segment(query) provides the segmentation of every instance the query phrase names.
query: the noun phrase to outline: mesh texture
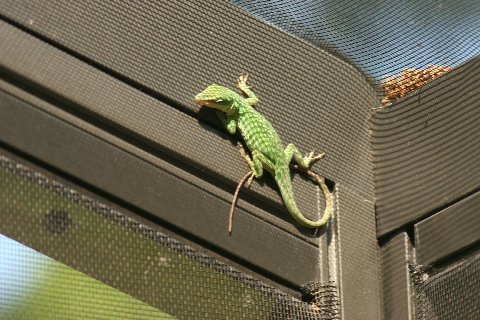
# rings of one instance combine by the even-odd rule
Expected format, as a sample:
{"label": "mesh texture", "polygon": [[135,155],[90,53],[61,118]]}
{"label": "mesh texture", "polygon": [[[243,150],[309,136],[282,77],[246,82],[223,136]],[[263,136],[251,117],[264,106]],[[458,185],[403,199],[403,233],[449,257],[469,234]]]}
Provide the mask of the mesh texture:
{"label": "mesh texture", "polygon": [[416,314],[419,320],[428,320],[432,319],[439,320],[457,319],[470,320],[478,319],[480,312],[480,254],[477,254],[449,267],[442,271],[428,278],[425,273],[421,274],[413,272],[412,277],[416,291]]}
{"label": "mesh texture", "polygon": [[345,0],[311,1],[307,0],[297,1],[259,1],[231,0],[236,4],[255,15],[312,44],[348,60],[371,76],[380,80],[412,67],[425,67],[431,64],[456,66],[472,58],[480,53],[480,45],[478,39],[480,4],[474,0],[450,1],[435,1],[431,0],[418,2],[378,1],[353,2]]}
{"label": "mesh texture", "polygon": [[[2,217],[1,233],[89,275],[78,280],[78,272],[60,263],[52,265],[34,260],[54,260],[40,257],[32,250],[15,264],[15,268],[38,282],[45,266],[53,269],[55,281],[49,286],[50,292],[37,293],[31,288],[26,291],[38,295],[30,300],[17,299],[22,294],[17,278],[2,276],[2,281],[13,282],[11,289],[3,292],[0,304],[21,308],[25,319],[48,315],[55,319],[73,319],[84,317],[95,319],[107,319],[121,316],[123,310],[136,319],[162,316],[135,299],[129,299],[112,288],[123,291],[179,319],[336,319],[336,312],[319,308],[316,302],[323,302],[328,291],[329,305],[339,307],[334,285],[316,291],[317,300],[310,304],[302,302],[238,271],[127,216],[64,185],[4,156],[0,156],[0,198]],[[114,288],[96,282],[89,287],[93,298],[97,294],[108,294],[109,299],[118,298],[122,307],[110,306],[114,311],[94,315],[79,300],[84,291],[77,289],[94,280],[90,276]],[[71,299],[75,301],[76,310],[60,309],[48,311],[50,305],[61,302],[66,290],[73,290]],[[97,299],[93,310],[108,309],[108,300]],[[12,314],[20,314],[13,309]]]}

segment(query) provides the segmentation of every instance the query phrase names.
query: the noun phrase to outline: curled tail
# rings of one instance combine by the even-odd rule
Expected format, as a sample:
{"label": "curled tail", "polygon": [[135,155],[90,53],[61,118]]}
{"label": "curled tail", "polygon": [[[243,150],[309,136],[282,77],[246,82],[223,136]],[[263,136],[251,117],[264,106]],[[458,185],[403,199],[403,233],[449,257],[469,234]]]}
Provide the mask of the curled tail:
{"label": "curled tail", "polygon": [[285,205],[292,216],[302,225],[313,228],[319,227],[327,223],[333,211],[333,203],[331,194],[323,179],[315,173],[307,169],[303,170],[320,185],[325,197],[325,210],[322,217],[318,221],[313,221],[305,217],[300,211],[297,206],[294,198],[290,175],[289,166],[282,166],[275,171],[275,179],[278,185]]}

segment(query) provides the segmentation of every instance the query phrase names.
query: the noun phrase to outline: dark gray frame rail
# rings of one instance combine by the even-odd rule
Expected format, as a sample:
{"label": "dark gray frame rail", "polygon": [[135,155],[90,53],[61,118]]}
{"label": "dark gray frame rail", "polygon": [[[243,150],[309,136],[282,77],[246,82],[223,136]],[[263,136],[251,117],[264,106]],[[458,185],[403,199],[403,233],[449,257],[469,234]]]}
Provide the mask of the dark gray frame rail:
{"label": "dark gray frame rail", "polygon": [[377,224],[377,233],[381,236],[413,221],[417,221],[478,191],[480,184],[480,171],[478,167],[480,160],[478,125],[480,121],[479,105],[480,89],[480,57],[477,57],[431,83],[426,85],[389,107],[377,109],[372,115],[372,146],[375,177]]}
{"label": "dark gray frame rail", "polygon": [[[468,305],[472,296],[478,295],[478,277],[465,275],[460,279],[471,283],[463,290],[444,284],[444,291],[436,294],[439,300],[446,294],[443,307],[435,298],[435,291],[431,291],[431,296],[424,296],[427,291],[417,292],[415,282],[421,290],[438,281],[448,282],[448,277],[456,277],[455,272],[442,272],[449,266],[460,269],[472,263],[478,265],[480,214],[479,189],[480,137],[478,126],[480,122],[480,58],[477,57],[387,107],[376,109],[372,116],[372,144],[375,180],[377,227],[377,234],[384,244],[382,248],[384,319],[423,319],[437,312],[438,317],[448,310],[446,296],[453,295],[467,305],[456,307],[463,312],[474,307]],[[427,313],[422,309],[417,310],[416,304],[418,297],[431,306]],[[468,316],[476,316],[467,312]]]}

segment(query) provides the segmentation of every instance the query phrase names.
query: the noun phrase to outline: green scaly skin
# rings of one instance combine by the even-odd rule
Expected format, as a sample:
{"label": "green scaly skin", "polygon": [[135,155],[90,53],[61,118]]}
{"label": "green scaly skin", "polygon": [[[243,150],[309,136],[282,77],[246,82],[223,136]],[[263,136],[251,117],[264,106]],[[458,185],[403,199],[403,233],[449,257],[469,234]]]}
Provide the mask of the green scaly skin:
{"label": "green scaly skin", "polygon": [[[248,97],[246,99],[231,89],[214,84],[209,86],[202,92],[196,95],[195,100],[198,104],[216,109],[218,116],[230,134],[235,134],[238,128],[253,157],[244,156],[253,174],[249,180],[262,177],[264,168],[272,174],[279,188],[285,205],[292,216],[302,225],[314,228],[324,225],[330,218],[332,211],[332,197],[322,178],[309,170],[310,165],[316,160],[322,158],[324,154],[314,155],[313,151],[304,158],[294,144],[290,144],[284,149],[281,140],[270,122],[257,111],[253,106],[258,103],[258,99],[247,84],[247,75],[241,75],[236,86]],[[321,219],[313,221],[305,217],[298,208],[294,199],[291,181],[289,165],[292,159],[319,183],[325,195],[326,203],[325,211]]]}

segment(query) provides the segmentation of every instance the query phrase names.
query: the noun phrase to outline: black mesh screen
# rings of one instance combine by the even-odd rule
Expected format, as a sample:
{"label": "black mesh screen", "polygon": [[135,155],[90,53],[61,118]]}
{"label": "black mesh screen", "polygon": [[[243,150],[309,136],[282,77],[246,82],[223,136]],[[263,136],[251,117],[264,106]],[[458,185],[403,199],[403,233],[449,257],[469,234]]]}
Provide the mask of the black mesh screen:
{"label": "black mesh screen", "polygon": [[478,319],[480,314],[480,254],[477,254],[451,266],[429,277],[424,273],[413,273],[414,281],[416,292],[416,314],[419,320],[423,320],[438,319],[438,320],[461,319]]}
{"label": "black mesh screen", "polygon": [[449,1],[363,1],[359,3],[346,0],[310,1],[258,1],[230,0],[252,14],[313,45],[319,47],[348,62],[366,75],[367,79],[371,79],[380,95],[385,95],[381,104],[386,105],[390,103],[478,55],[480,51],[480,47],[478,39],[480,7],[477,0]]}
{"label": "black mesh screen", "polygon": [[0,234],[0,318],[13,320],[24,319],[173,319],[175,318],[128,295],[117,290],[13,240]]}
{"label": "black mesh screen", "polygon": [[[0,242],[0,318],[8,319],[170,319],[170,315],[182,319],[268,319],[272,318],[289,319],[316,319],[323,315],[327,319],[338,319],[338,295],[334,286],[318,287],[312,292],[312,303],[305,303],[264,284],[143,224],[48,177],[4,156],[0,156],[0,211],[2,215]],[[49,256],[41,254],[32,249],[36,249]]]}
{"label": "black mesh screen", "polygon": [[431,64],[456,66],[472,58],[480,53],[478,38],[480,7],[477,0],[447,1],[379,1],[375,0],[356,2],[346,0],[310,1],[258,1],[230,0],[234,3],[255,15],[312,44],[323,48],[348,60],[374,78],[379,79],[399,73],[405,68],[418,67],[425,67]]}

